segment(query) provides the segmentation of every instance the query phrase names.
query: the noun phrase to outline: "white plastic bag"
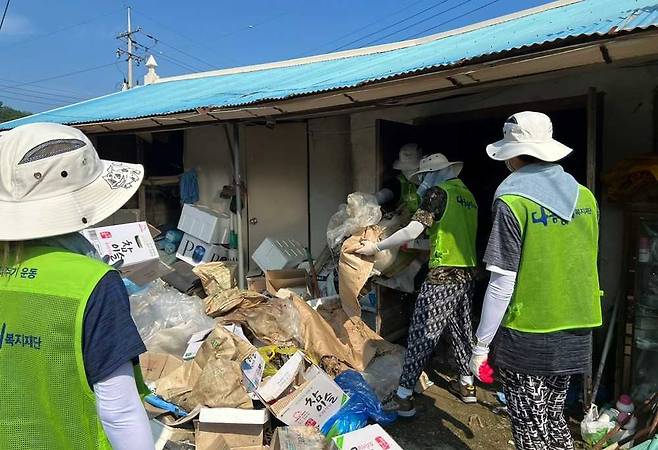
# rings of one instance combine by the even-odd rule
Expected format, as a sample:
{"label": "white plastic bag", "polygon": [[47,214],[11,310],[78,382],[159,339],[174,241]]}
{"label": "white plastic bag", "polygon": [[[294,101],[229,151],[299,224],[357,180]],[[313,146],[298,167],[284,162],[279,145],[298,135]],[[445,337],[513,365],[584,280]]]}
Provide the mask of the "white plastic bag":
{"label": "white plastic bag", "polygon": [[330,248],[335,248],[341,243],[343,239],[352,235],[364,228],[379,223],[382,217],[381,209],[374,195],[360,192],[356,192],[348,195],[347,200],[347,204],[341,204],[338,211],[330,218],[327,230],[327,241]]}
{"label": "white plastic bag", "polygon": [[596,443],[606,435],[610,429],[614,428],[614,423],[610,422],[607,416],[601,420],[599,415],[597,406],[593,403],[581,423],[581,438],[588,444],[593,445]]}

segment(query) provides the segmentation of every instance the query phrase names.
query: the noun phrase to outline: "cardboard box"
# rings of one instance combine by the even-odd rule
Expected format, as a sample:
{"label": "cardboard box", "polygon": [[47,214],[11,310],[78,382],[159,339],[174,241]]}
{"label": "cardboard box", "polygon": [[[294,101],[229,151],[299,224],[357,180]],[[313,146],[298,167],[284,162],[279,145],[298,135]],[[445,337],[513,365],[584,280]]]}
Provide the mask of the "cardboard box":
{"label": "cardboard box", "polygon": [[228,250],[223,246],[214,244],[210,244],[188,234],[185,234],[179,246],[176,257],[185,262],[193,266],[209,262],[226,261],[228,258]]}
{"label": "cardboard box", "polygon": [[303,427],[279,427],[275,430],[270,447],[270,450],[325,450],[325,438],[316,427]]}
{"label": "cardboard box", "polygon": [[332,439],[331,450],[402,450],[402,447],[397,444],[389,434],[379,425],[370,425],[356,431],[337,436]]}
{"label": "cardboard box", "polygon": [[262,292],[266,290],[266,278],[263,276],[258,276],[256,277],[247,277],[247,289],[253,291],[258,292]]}
{"label": "cardboard box", "polygon": [[158,230],[150,226],[145,221],[133,223],[85,229],[81,232],[86,239],[91,242],[102,257],[108,256],[110,265],[123,261],[119,268],[122,274],[138,285],[142,286],[169,273],[172,269],[160,261],[158,251],[153,238],[153,234],[159,234]]}
{"label": "cardboard box", "polygon": [[227,447],[232,448],[262,446],[265,430],[269,423],[270,417],[267,410],[253,410],[230,408],[202,408],[199,415],[196,433],[196,441],[197,449],[213,449],[220,436]]}
{"label": "cardboard box", "polygon": [[296,352],[277,373],[264,383],[260,387],[256,392],[274,415],[287,425],[292,426],[300,425],[320,428],[347,402],[348,397],[340,387],[325,372],[305,358],[302,352]]}
{"label": "cardboard box", "polygon": [[306,259],[306,251],[303,245],[296,240],[288,239],[281,239],[265,238],[252,255],[253,260],[263,272],[270,270],[277,270],[297,267],[300,263]]}
{"label": "cardboard box", "polygon": [[180,428],[175,428],[164,424],[156,419],[152,419],[149,421],[155,445],[155,450],[163,450],[167,444],[167,443],[172,442],[178,443],[183,442],[194,442],[195,437],[193,431]]}
{"label": "cardboard box", "polygon": [[[265,282],[267,291],[274,296],[276,296],[280,289],[285,289],[305,299],[310,298],[309,281],[308,273],[305,270],[291,269],[285,270],[270,270],[265,273]],[[283,298],[287,298],[285,294]]]}
{"label": "cardboard box", "polygon": [[231,222],[231,218],[229,214],[219,212],[206,207],[188,204],[184,204],[178,225],[178,229],[202,241],[213,244],[229,244],[229,239]]}

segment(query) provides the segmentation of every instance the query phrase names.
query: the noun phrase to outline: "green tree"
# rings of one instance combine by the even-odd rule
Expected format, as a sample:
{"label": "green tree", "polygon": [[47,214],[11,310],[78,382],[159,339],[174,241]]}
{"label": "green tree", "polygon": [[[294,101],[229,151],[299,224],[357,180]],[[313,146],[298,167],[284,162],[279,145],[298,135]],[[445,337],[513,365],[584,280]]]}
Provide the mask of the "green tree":
{"label": "green tree", "polygon": [[10,107],[6,106],[0,101],[0,123],[12,120],[30,115],[31,113],[14,109]]}

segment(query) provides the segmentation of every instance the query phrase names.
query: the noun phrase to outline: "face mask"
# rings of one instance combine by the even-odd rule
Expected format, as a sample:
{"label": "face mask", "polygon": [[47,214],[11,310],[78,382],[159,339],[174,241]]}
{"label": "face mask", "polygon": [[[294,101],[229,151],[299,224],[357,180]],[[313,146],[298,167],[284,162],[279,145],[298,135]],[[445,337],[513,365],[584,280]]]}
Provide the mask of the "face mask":
{"label": "face mask", "polygon": [[512,165],[510,161],[511,160],[507,160],[506,159],[505,164],[507,168],[510,172],[514,172],[515,170],[515,169]]}

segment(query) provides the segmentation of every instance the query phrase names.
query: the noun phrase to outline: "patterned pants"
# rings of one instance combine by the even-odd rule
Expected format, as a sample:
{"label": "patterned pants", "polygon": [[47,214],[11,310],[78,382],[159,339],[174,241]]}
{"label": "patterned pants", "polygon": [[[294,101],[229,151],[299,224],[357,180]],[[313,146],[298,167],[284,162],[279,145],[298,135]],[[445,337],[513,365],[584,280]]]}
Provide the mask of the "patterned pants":
{"label": "patterned pants", "polygon": [[517,450],[574,450],[574,444],[564,414],[564,406],[570,379],[570,375],[554,376],[538,376],[523,374],[500,368],[498,372],[502,382],[510,416],[513,436]]}
{"label": "patterned pants", "polygon": [[416,303],[408,335],[408,340],[402,374],[400,380],[400,386],[410,389],[414,388],[422,372],[432,356],[438,344],[443,331],[446,325],[461,375],[470,375],[468,364],[472,349],[472,334],[471,307],[474,289],[474,282],[454,284],[432,284],[425,282],[421,287]]}

